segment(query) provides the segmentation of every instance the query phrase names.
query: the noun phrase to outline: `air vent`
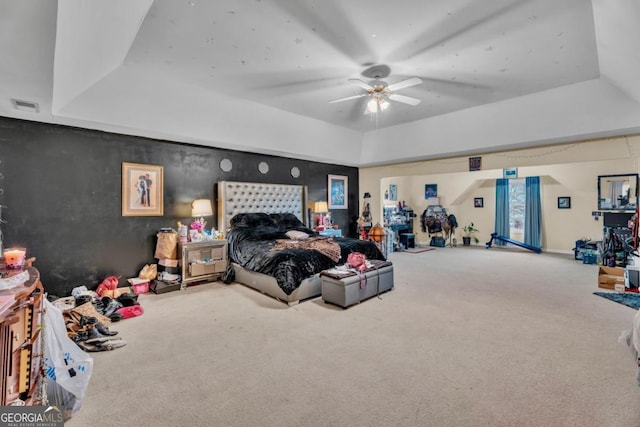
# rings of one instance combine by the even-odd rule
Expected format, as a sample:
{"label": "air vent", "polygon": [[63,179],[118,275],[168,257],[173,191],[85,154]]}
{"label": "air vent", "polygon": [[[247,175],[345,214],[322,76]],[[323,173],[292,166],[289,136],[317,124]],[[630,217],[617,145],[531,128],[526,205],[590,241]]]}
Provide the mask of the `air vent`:
{"label": "air vent", "polygon": [[15,99],[11,99],[13,105],[15,109],[22,111],[37,113],[39,112],[39,108],[37,103],[33,102]]}

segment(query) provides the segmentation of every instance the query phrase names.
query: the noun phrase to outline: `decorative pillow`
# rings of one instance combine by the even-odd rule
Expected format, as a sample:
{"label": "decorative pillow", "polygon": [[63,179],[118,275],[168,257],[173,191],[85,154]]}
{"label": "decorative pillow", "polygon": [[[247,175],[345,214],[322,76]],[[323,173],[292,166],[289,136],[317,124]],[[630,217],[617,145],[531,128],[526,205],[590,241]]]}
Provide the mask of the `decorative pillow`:
{"label": "decorative pillow", "polygon": [[251,228],[261,226],[269,226],[273,227],[277,225],[269,215],[265,213],[242,213],[234,215],[230,222],[231,228]]}
{"label": "decorative pillow", "polygon": [[290,213],[274,213],[269,215],[272,219],[281,229],[286,230],[293,229],[299,227],[305,227],[304,223],[294,214]]}
{"label": "decorative pillow", "polygon": [[297,240],[303,240],[308,238],[309,236],[308,234],[302,231],[294,230],[290,230],[285,233],[290,239]]}

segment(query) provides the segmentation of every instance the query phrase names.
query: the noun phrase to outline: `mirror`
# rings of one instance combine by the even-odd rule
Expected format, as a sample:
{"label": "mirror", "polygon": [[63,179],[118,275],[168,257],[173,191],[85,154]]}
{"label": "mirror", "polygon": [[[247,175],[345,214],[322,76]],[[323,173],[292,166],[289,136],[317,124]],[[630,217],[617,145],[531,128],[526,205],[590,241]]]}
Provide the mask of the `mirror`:
{"label": "mirror", "polygon": [[620,175],[606,175],[598,176],[598,210],[635,210],[638,202],[638,174],[622,174]]}

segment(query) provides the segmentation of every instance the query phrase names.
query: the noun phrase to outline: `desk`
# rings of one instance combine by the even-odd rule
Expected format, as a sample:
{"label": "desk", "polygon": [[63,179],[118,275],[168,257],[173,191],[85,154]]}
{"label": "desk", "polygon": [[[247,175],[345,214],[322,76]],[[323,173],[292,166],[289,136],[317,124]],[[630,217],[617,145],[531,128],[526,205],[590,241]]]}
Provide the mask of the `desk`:
{"label": "desk", "polygon": [[341,229],[326,229],[318,232],[320,236],[333,237],[342,237],[342,233]]}

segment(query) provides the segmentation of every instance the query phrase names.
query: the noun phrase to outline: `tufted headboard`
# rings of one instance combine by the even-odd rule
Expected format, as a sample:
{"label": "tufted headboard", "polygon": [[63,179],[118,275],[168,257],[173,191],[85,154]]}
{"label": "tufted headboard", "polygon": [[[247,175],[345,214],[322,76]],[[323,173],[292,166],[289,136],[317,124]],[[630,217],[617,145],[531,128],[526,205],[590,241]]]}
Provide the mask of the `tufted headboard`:
{"label": "tufted headboard", "polygon": [[307,186],[295,185],[224,181],[218,181],[217,186],[218,218],[218,230],[226,232],[230,227],[230,221],[233,216],[239,213],[253,213],[257,212],[272,213],[293,213],[306,225],[308,225],[307,214]]}

